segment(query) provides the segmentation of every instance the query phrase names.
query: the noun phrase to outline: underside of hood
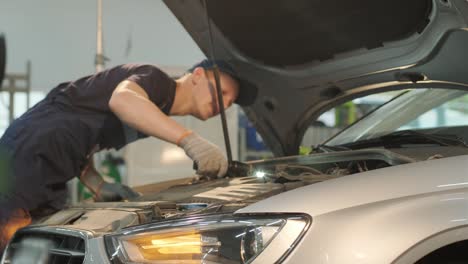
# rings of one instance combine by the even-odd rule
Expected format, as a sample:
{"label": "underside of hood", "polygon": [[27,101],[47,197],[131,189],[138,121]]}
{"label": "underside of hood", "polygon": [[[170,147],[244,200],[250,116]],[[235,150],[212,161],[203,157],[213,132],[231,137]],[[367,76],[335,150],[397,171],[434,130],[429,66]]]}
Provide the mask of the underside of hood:
{"label": "underside of hood", "polygon": [[312,121],[325,111],[348,100],[369,94],[391,90],[424,87],[447,88],[464,88],[468,82],[468,74],[463,74],[468,66],[468,55],[464,51],[468,44],[467,20],[468,4],[463,0],[415,0],[373,1],[369,0],[357,2],[342,0],[321,1],[311,0],[268,1],[264,0],[254,1],[241,0],[231,1],[207,0],[205,7],[202,1],[166,0],[166,4],[186,29],[205,54],[209,54],[210,44],[206,11],[212,25],[212,35],[216,59],[226,60],[244,81],[242,89],[257,88],[258,93],[255,103],[243,109],[274,154],[278,156],[296,154],[303,135]]}
{"label": "underside of hood", "polygon": [[429,21],[428,17],[432,8],[432,0],[411,0],[383,1],[367,0],[358,2],[338,0],[322,1],[301,0],[291,1],[274,1],[263,0],[259,1],[208,1],[208,12],[214,24],[239,52],[252,59],[267,65],[280,67],[298,65],[331,59],[336,54],[361,48],[371,49],[383,46],[384,42],[399,40],[421,32]]}

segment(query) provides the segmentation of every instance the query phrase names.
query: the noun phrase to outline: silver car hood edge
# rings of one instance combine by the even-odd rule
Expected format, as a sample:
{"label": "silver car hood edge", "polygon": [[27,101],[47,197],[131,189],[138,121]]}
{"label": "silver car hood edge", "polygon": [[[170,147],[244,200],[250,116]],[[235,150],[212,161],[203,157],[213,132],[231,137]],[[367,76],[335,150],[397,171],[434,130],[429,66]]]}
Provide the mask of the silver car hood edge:
{"label": "silver car hood edge", "polygon": [[[460,156],[401,165],[347,176],[303,187],[271,197],[236,211],[236,213],[278,213],[305,212],[313,217],[354,207],[397,199],[409,199],[416,196],[442,192],[451,192],[455,191],[466,192],[468,185],[468,155]],[[450,169],[450,177],[444,177]]]}

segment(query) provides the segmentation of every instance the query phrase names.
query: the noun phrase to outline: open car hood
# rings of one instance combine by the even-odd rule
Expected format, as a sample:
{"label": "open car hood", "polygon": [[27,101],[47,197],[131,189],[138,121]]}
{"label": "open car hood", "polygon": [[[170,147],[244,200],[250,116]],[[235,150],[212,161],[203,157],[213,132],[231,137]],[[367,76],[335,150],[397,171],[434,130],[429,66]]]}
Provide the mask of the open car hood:
{"label": "open car hood", "polygon": [[[249,118],[274,154],[278,156],[296,154],[306,129],[321,113],[351,99],[374,93],[399,89],[426,87],[445,88],[466,88],[468,84],[468,53],[466,49],[468,45],[468,2],[461,0],[411,0],[378,1],[368,0],[358,3],[342,0],[320,1],[316,0],[260,1],[239,0],[235,1],[207,0],[207,9],[211,24],[215,55],[216,59],[227,60],[246,84],[243,89],[258,89],[258,94],[253,105],[243,108]],[[210,54],[209,36],[205,5],[203,1],[164,0],[167,5],[206,55]]]}

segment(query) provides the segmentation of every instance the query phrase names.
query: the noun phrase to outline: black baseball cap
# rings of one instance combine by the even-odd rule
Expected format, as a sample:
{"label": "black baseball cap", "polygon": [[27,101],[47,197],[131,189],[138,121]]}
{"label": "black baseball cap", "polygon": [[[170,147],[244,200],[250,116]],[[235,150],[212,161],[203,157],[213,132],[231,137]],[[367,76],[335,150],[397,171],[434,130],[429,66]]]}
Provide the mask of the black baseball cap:
{"label": "black baseball cap", "polygon": [[229,75],[239,83],[239,93],[235,103],[242,106],[249,106],[253,104],[257,96],[257,88],[250,83],[246,81],[241,79],[236,72],[226,61],[220,60],[212,60],[206,59],[192,66],[192,67],[187,71],[191,73],[196,69],[194,68],[200,67],[206,70],[213,70],[216,65],[220,71],[224,73]]}

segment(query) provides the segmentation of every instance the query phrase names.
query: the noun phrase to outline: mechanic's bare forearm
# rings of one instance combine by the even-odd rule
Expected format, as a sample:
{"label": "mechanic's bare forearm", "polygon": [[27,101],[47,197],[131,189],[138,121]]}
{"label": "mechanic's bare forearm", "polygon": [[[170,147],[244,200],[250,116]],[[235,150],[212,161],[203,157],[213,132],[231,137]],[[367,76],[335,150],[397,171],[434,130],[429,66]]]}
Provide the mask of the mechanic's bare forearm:
{"label": "mechanic's bare forearm", "polygon": [[132,90],[126,89],[122,89],[119,91],[114,93],[109,103],[110,109],[124,122],[130,126],[150,136],[156,137],[174,144],[178,139],[186,130],[185,128],[166,115],[146,97]]}

